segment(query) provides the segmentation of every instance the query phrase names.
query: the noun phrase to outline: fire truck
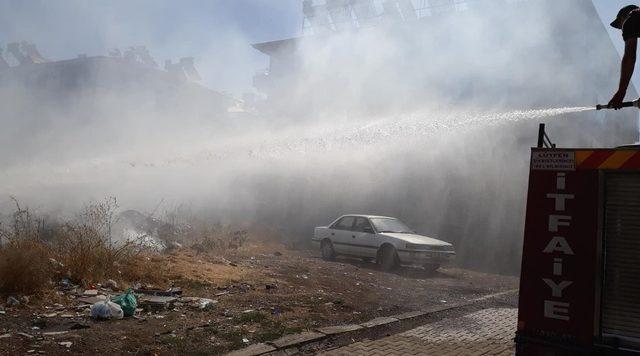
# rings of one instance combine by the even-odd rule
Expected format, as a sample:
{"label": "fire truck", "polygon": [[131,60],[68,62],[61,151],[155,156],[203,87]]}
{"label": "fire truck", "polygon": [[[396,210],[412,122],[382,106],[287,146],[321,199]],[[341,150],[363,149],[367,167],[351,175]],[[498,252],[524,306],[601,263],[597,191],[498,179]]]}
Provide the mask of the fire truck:
{"label": "fire truck", "polygon": [[625,146],[612,149],[592,149],[558,148],[551,143],[541,123],[537,148],[532,148],[528,191],[520,285],[518,320],[516,339],[516,355],[640,355],[640,146]]}

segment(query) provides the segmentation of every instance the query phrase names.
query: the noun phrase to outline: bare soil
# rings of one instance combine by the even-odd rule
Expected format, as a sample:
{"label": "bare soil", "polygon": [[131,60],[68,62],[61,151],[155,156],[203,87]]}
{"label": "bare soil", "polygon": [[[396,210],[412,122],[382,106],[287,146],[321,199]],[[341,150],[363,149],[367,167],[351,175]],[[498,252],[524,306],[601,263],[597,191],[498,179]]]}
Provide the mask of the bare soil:
{"label": "bare soil", "polygon": [[76,296],[83,290],[63,290],[58,286],[52,286],[51,291],[14,307],[0,304],[0,354],[165,354],[219,354],[255,343],[277,339],[283,335],[323,326],[366,321],[379,316],[386,316],[436,305],[458,302],[498,292],[517,288],[518,278],[477,272],[450,267],[431,274],[415,268],[403,268],[391,273],[379,271],[375,264],[355,259],[338,258],[335,262],[322,260],[318,251],[288,250],[281,243],[250,241],[237,250],[228,252],[221,256],[185,248],[166,254],[145,256],[144,267],[157,272],[151,281],[140,281],[156,288],[181,287],[185,297],[209,298],[219,302],[212,307],[201,309],[188,302],[177,302],[172,309],[155,312],[139,311],[135,317],[109,321],[94,321],[89,318],[89,306],[82,307]]}

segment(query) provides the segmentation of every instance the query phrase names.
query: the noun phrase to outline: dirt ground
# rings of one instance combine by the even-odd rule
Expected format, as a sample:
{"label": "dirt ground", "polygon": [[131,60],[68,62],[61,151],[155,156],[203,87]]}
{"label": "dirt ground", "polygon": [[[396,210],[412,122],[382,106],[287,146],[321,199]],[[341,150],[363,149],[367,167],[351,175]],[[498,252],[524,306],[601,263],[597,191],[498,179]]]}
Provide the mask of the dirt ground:
{"label": "dirt ground", "polygon": [[151,286],[149,281],[139,281],[149,287],[160,289],[180,286],[184,297],[210,298],[218,302],[203,310],[187,298],[178,301],[171,308],[154,312],[138,311],[135,317],[99,322],[89,318],[89,306],[78,301],[76,296],[83,293],[82,288],[64,290],[59,286],[52,287],[51,293],[31,298],[17,306],[0,305],[0,354],[7,354],[158,354],[218,354],[259,342],[273,340],[284,335],[316,327],[363,321],[440,304],[457,302],[501,291],[517,288],[517,278],[476,272],[450,267],[431,274],[415,268],[402,268],[392,273],[379,272],[375,264],[354,259],[339,258],[335,261],[322,261],[317,251],[286,249],[284,245],[273,242],[256,242],[251,240],[239,249],[220,256],[185,248],[161,255],[145,256],[145,267],[156,274]]}

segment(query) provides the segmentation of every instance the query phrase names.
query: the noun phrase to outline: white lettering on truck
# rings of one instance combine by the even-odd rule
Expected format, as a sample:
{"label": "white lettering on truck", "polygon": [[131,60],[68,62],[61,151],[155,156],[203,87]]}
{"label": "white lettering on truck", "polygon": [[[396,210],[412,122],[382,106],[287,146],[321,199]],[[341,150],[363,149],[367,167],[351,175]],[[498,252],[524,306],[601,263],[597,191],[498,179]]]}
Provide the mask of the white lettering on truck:
{"label": "white lettering on truck", "polygon": [[[566,238],[562,236],[552,236],[542,252],[548,254],[555,254],[552,267],[553,272],[553,276],[562,278],[563,274],[562,264],[563,260],[560,255],[574,255],[574,252]],[[558,320],[569,321],[570,303],[560,300],[544,300],[544,317]],[[565,230],[571,228],[572,217],[568,215],[562,215],[550,214],[548,218],[548,231],[554,233],[558,233],[561,227]],[[557,282],[550,278],[541,278],[550,291],[550,297],[561,299],[563,296],[563,291],[574,283],[573,281],[561,280]],[[574,199],[576,195],[557,192],[552,192],[545,195],[548,199],[554,199],[554,210],[556,213],[565,212],[567,200]],[[556,190],[566,190],[566,173],[557,173],[556,177]]]}

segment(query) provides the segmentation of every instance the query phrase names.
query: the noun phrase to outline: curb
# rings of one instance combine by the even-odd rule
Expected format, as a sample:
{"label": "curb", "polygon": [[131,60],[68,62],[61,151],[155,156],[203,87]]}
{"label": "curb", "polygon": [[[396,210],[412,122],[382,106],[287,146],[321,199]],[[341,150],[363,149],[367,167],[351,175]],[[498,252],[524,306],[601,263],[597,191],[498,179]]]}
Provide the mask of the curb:
{"label": "curb", "polygon": [[330,338],[335,337],[345,337],[349,338],[350,335],[355,335],[364,331],[383,330],[388,327],[397,326],[401,323],[408,323],[419,320],[433,314],[442,312],[453,309],[472,305],[476,303],[488,300],[517,292],[519,289],[513,289],[461,302],[441,306],[437,306],[390,316],[388,317],[380,317],[358,324],[352,324],[324,327],[318,328],[312,331],[306,331],[301,333],[288,335],[282,337],[276,340],[264,343],[255,344],[245,348],[226,354],[229,356],[255,356],[269,354],[281,354],[285,355],[293,353],[297,353],[299,347],[317,342],[326,341]]}

